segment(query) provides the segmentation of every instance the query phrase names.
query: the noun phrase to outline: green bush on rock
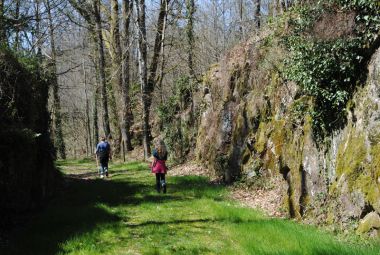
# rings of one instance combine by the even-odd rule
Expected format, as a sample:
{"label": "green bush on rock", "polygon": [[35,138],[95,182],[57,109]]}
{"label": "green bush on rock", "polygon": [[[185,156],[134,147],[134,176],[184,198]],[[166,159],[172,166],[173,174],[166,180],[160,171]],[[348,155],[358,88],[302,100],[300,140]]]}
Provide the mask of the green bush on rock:
{"label": "green bush on rock", "polygon": [[[285,78],[296,82],[301,88],[304,95],[311,96],[315,98],[312,113],[314,134],[317,139],[321,139],[335,129],[340,127],[345,121],[345,110],[347,102],[351,97],[357,86],[362,85],[366,77],[366,63],[369,59],[368,51],[378,35],[380,28],[380,19],[378,14],[380,10],[380,5],[371,0],[353,1],[337,0],[315,6],[303,5],[292,10],[298,14],[290,17],[290,24],[292,31],[283,38],[283,43],[291,54],[289,58],[285,59],[284,72]],[[315,31],[316,24],[323,21],[323,15],[338,15],[337,12],[347,12],[346,19],[350,13],[355,13],[354,25],[348,35],[339,37],[339,31],[331,31],[335,36],[328,35],[332,38],[324,38]]]}

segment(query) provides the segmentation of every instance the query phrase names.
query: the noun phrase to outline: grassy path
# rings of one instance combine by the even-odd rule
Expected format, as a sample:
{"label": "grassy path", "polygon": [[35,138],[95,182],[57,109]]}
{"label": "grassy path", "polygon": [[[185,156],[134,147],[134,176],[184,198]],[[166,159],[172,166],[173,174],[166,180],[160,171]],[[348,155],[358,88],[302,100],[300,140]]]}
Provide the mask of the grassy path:
{"label": "grassy path", "polygon": [[380,254],[380,246],[364,247],[339,242],[332,236],[307,226],[303,226],[287,220],[269,219],[250,209],[240,207],[226,198],[227,191],[222,187],[209,184],[205,178],[197,177],[168,177],[168,194],[157,194],[154,189],[154,178],[149,172],[146,165],[138,162],[111,166],[111,179],[106,180],[96,179],[93,163],[77,162],[59,162],[67,177],[68,183],[61,197],[51,202],[49,206],[23,229],[16,233],[9,249],[4,254],[166,254],[367,254]]}

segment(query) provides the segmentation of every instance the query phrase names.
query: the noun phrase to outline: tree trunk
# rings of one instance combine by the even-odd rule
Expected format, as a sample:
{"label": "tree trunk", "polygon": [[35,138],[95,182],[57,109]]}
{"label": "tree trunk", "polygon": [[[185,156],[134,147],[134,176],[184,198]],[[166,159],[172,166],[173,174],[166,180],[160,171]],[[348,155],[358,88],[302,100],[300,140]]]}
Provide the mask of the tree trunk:
{"label": "tree trunk", "polygon": [[122,96],[124,103],[124,108],[122,113],[121,124],[123,150],[125,153],[125,149],[129,151],[133,149],[131,144],[130,125],[130,118],[131,120],[130,111],[130,101],[129,92],[130,82],[129,84],[130,76],[129,64],[130,58],[130,37],[129,33],[130,20],[132,15],[133,7],[133,0],[123,0],[123,11],[122,15],[123,21],[123,33],[124,41],[123,39],[122,60],[122,84],[121,88]]}
{"label": "tree trunk", "polygon": [[188,45],[187,46],[187,61],[189,72],[189,83],[190,97],[187,101],[191,103],[191,108],[190,117],[191,121],[189,122],[193,123],[194,119],[194,112],[193,105],[194,107],[193,98],[193,93],[194,95],[193,89],[193,85],[196,79],[195,75],[193,59],[194,53],[195,42],[194,35],[194,27],[193,22],[194,24],[195,3],[194,0],[186,0],[187,18],[187,24],[186,28],[187,40]]}
{"label": "tree trunk", "polygon": [[149,157],[151,152],[150,149],[150,143],[149,130],[150,132],[149,123],[149,112],[150,102],[148,102],[149,98],[149,93],[147,77],[147,48],[146,35],[145,12],[145,0],[135,0],[137,4],[137,11],[138,33],[139,55],[139,72],[141,87],[141,91],[142,95],[141,97],[143,109],[143,136],[144,156],[146,160]]}
{"label": "tree trunk", "polygon": [[63,136],[62,123],[61,107],[59,93],[59,88],[57,75],[56,58],[57,55],[56,52],[54,34],[54,28],[50,4],[48,0],[45,0],[45,5],[47,12],[48,16],[49,28],[49,32],[51,51],[51,65],[53,77],[52,80],[53,104],[53,108],[54,116],[53,120],[54,126],[53,130],[54,136],[54,144],[59,154],[62,159],[66,159],[66,153],[65,144]]}
{"label": "tree trunk", "polygon": [[254,18],[256,27],[259,29],[261,25],[261,0],[254,0],[255,10]]}
{"label": "tree trunk", "polygon": [[[128,115],[129,103],[128,96],[125,95],[126,92],[125,85],[129,86],[129,82],[125,83],[122,70],[124,71],[125,59],[122,66],[122,53],[120,37],[119,22],[119,5],[117,0],[111,0],[111,25],[112,45],[111,49],[113,52],[113,57],[112,62],[114,73],[114,78],[113,82],[115,91],[117,95],[115,96],[118,102],[118,117],[119,121],[118,125],[120,129],[119,132],[120,134],[118,151],[120,151],[120,143],[122,146],[123,158],[125,158],[125,148],[131,149],[130,139],[129,134],[129,125],[125,122],[128,122]],[[127,141],[129,141],[129,147],[127,142]],[[127,4],[128,8],[129,8],[128,2]]]}
{"label": "tree trunk", "polygon": [[95,30],[94,32],[93,37],[94,44],[93,55],[93,59],[95,70],[95,74],[96,82],[95,89],[93,97],[93,113],[92,117],[93,123],[93,133],[94,131],[93,139],[94,149],[98,143],[100,139],[99,134],[99,115],[98,117],[99,112],[99,108],[100,90],[101,86],[100,77],[99,67],[98,52],[97,36]]}
{"label": "tree trunk", "polygon": [[[93,143],[95,146],[91,148],[94,149],[97,144],[99,141],[99,135],[98,116],[98,107],[99,89],[99,79],[97,75],[97,84],[96,88],[94,92],[93,111],[93,117],[92,115],[93,123],[93,133],[94,131],[93,138]],[[93,152],[95,151],[91,151]]]}
{"label": "tree trunk", "polygon": [[85,95],[85,107],[86,123],[87,137],[88,145],[86,142],[87,150],[87,155],[88,157],[90,152],[91,153],[93,147],[92,142],[91,128],[90,117],[90,111],[88,95],[87,86],[87,74],[85,66],[85,62],[83,59],[83,74],[84,78],[83,82]]}
{"label": "tree trunk", "polygon": [[243,4],[243,0],[239,0],[239,22],[240,20],[239,25],[239,31],[240,39],[242,40],[244,38],[243,19],[243,9],[244,5]]}
{"label": "tree trunk", "polygon": [[34,43],[37,47],[37,58],[42,61],[42,49],[41,34],[41,30],[40,28],[41,24],[40,5],[40,1],[42,0],[36,0],[34,1],[35,7],[35,16],[36,26],[34,35],[35,37],[36,42]]}
{"label": "tree trunk", "polygon": [[160,3],[160,9],[157,22],[157,29],[156,33],[152,59],[151,64],[149,68],[149,73],[148,86],[150,96],[154,89],[159,59],[161,50],[161,46],[163,42],[162,37],[163,39],[163,33],[165,29],[165,21],[167,13],[167,7],[170,1],[171,0],[161,0]]}
{"label": "tree trunk", "polygon": [[5,25],[4,8],[4,0],[0,0],[0,45],[6,43],[6,30]]}
{"label": "tree trunk", "polygon": [[110,113],[110,124],[112,129],[113,127],[114,132],[112,136],[109,136],[110,141],[109,141],[112,147],[112,151],[113,155],[117,155],[120,153],[121,137],[121,132],[119,126],[120,120],[119,122],[118,105],[117,101],[118,95],[118,91],[117,93],[118,88],[114,88],[111,84],[108,84],[108,102]]}
{"label": "tree trunk", "polygon": [[19,50],[20,40],[20,25],[19,21],[20,15],[20,0],[16,0],[15,17],[14,17],[18,22],[18,23],[15,27],[15,37],[14,48],[15,50]]}
{"label": "tree trunk", "polygon": [[274,0],[272,4],[272,17],[275,17],[281,13],[280,10],[280,0]]}
{"label": "tree trunk", "polygon": [[98,61],[99,76],[100,86],[102,98],[103,120],[103,127],[106,137],[110,137],[111,133],[110,128],[108,108],[108,103],[106,83],[105,67],[105,63],[104,44],[101,25],[100,4],[100,0],[93,0],[94,13],[96,29],[97,39]]}
{"label": "tree trunk", "polygon": [[281,5],[283,10],[286,11],[291,7],[292,3],[291,1],[287,0],[281,0]]}
{"label": "tree trunk", "polygon": [[158,63],[160,56],[162,40],[162,37],[164,29],[164,23],[167,13],[167,6],[170,0],[160,0],[160,9],[158,17],[157,25],[157,29],[155,37],[155,41],[153,50],[153,54],[151,64],[149,68],[149,77],[146,82],[146,38],[145,15],[145,0],[135,0],[139,3],[137,8],[138,12],[139,36],[139,45],[140,55],[139,59],[140,65],[140,78],[142,86],[142,93],[143,115],[143,123],[144,153],[145,157],[150,157],[150,125],[149,123],[150,109],[152,101],[152,94],[154,90],[157,75]]}
{"label": "tree trunk", "polygon": [[[164,21],[162,32],[161,54],[161,61],[159,74],[156,81],[157,86],[159,90],[159,100],[160,104],[162,104],[164,100],[162,83],[165,75],[164,71],[165,65],[165,35],[167,20],[167,15],[166,15]],[[161,120],[159,123],[159,129],[161,133],[163,130],[163,124]],[[168,4],[166,0],[165,10],[166,8],[166,14],[168,13]]]}
{"label": "tree trunk", "polygon": [[195,5],[194,0],[186,0],[187,16],[187,27],[186,25],[187,41],[188,45],[187,50],[187,60],[189,72],[189,75],[191,80],[195,80],[195,76],[193,60],[195,42],[194,37],[194,25],[193,27],[194,21]]}
{"label": "tree trunk", "polygon": [[113,95],[111,95],[110,101],[111,110],[114,116],[112,123],[116,130],[116,135],[113,146],[114,146],[113,153],[118,154],[120,151],[122,136],[122,131],[120,127],[121,119],[122,112],[124,108],[124,103],[121,96],[122,79],[121,66],[121,48],[120,41],[119,18],[119,7],[118,0],[111,0],[111,18],[110,22],[111,36],[111,41],[110,46],[112,66],[111,76],[112,86]]}
{"label": "tree trunk", "polygon": [[213,19],[212,17],[213,23],[213,36],[212,41],[214,45],[213,44],[213,49],[214,59],[217,63],[219,60],[220,55],[219,42],[219,31],[218,26],[219,20],[218,22],[219,8],[219,3],[215,0],[213,0]]}

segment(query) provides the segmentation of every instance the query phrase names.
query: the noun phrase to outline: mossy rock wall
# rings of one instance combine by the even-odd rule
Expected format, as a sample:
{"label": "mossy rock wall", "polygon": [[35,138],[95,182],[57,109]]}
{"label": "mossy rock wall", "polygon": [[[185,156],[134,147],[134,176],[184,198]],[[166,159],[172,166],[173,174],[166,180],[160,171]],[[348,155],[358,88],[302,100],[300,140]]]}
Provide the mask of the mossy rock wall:
{"label": "mossy rock wall", "polygon": [[0,50],[0,137],[1,141],[0,148],[0,191],[1,195],[0,202],[0,210],[3,216],[0,225],[10,224],[6,216],[15,214],[40,207],[57,190],[60,178],[59,173],[54,166],[53,158],[54,152],[49,136],[49,115],[47,111],[48,83],[43,77],[42,68],[23,65],[8,50]]}
{"label": "mossy rock wall", "polygon": [[283,207],[289,211],[289,215],[296,218],[302,218],[318,223],[330,223],[339,222],[342,227],[353,226],[370,211],[380,212],[380,154],[380,74],[380,53],[373,54],[370,64],[367,84],[355,93],[347,107],[349,114],[345,127],[336,130],[322,142],[317,143],[313,135],[312,118],[308,113],[300,116],[299,109],[307,113],[307,108],[314,104],[313,97],[299,96],[299,87],[294,83],[282,80],[278,68],[287,53],[274,39],[269,47],[263,38],[275,38],[264,34],[234,48],[220,63],[212,68],[205,78],[205,84],[211,92],[205,96],[206,108],[202,115],[196,147],[196,153],[198,160],[206,164],[213,173],[219,176],[229,183],[235,180],[245,180],[259,175],[268,180],[282,174],[284,184],[288,186],[287,194],[282,194],[284,198]]}
{"label": "mossy rock wall", "polygon": [[359,90],[355,95],[352,101],[353,107],[350,111],[348,125],[340,132],[339,141],[334,148],[336,155],[334,155],[335,163],[335,179],[330,180],[334,184],[330,191],[331,197],[338,197],[344,205],[333,209],[346,212],[342,214],[355,218],[359,218],[372,211],[380,212],[380,166],[379,168],[380,146],[380,87],[380,49],[373,56],[369,66],[369,72],[367,85]]}

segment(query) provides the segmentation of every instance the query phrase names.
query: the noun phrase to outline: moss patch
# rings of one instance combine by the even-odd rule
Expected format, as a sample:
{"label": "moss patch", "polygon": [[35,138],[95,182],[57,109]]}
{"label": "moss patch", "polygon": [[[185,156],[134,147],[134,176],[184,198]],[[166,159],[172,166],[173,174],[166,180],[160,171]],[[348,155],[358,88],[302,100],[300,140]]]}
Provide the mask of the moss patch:
{"label": "moss patch", "polygon": [[339,147],[337,158],[337,165],[336,170],[337,176],[344,174],[348,176],[349,182],[358,178],[362,171],[366,162],[367,151],[365,143],[365,139],[363,135],[356,134],[352,132],[347,141],[341,143]]}
{"label": "moss patch", "polygon": [[259,127],[256,134],[257,138],[256,136],[255,150],[260,154],[263,153],[266,148],[267,139],[267,131],[268,126],[266,123],[262,122],[260,122]]}

